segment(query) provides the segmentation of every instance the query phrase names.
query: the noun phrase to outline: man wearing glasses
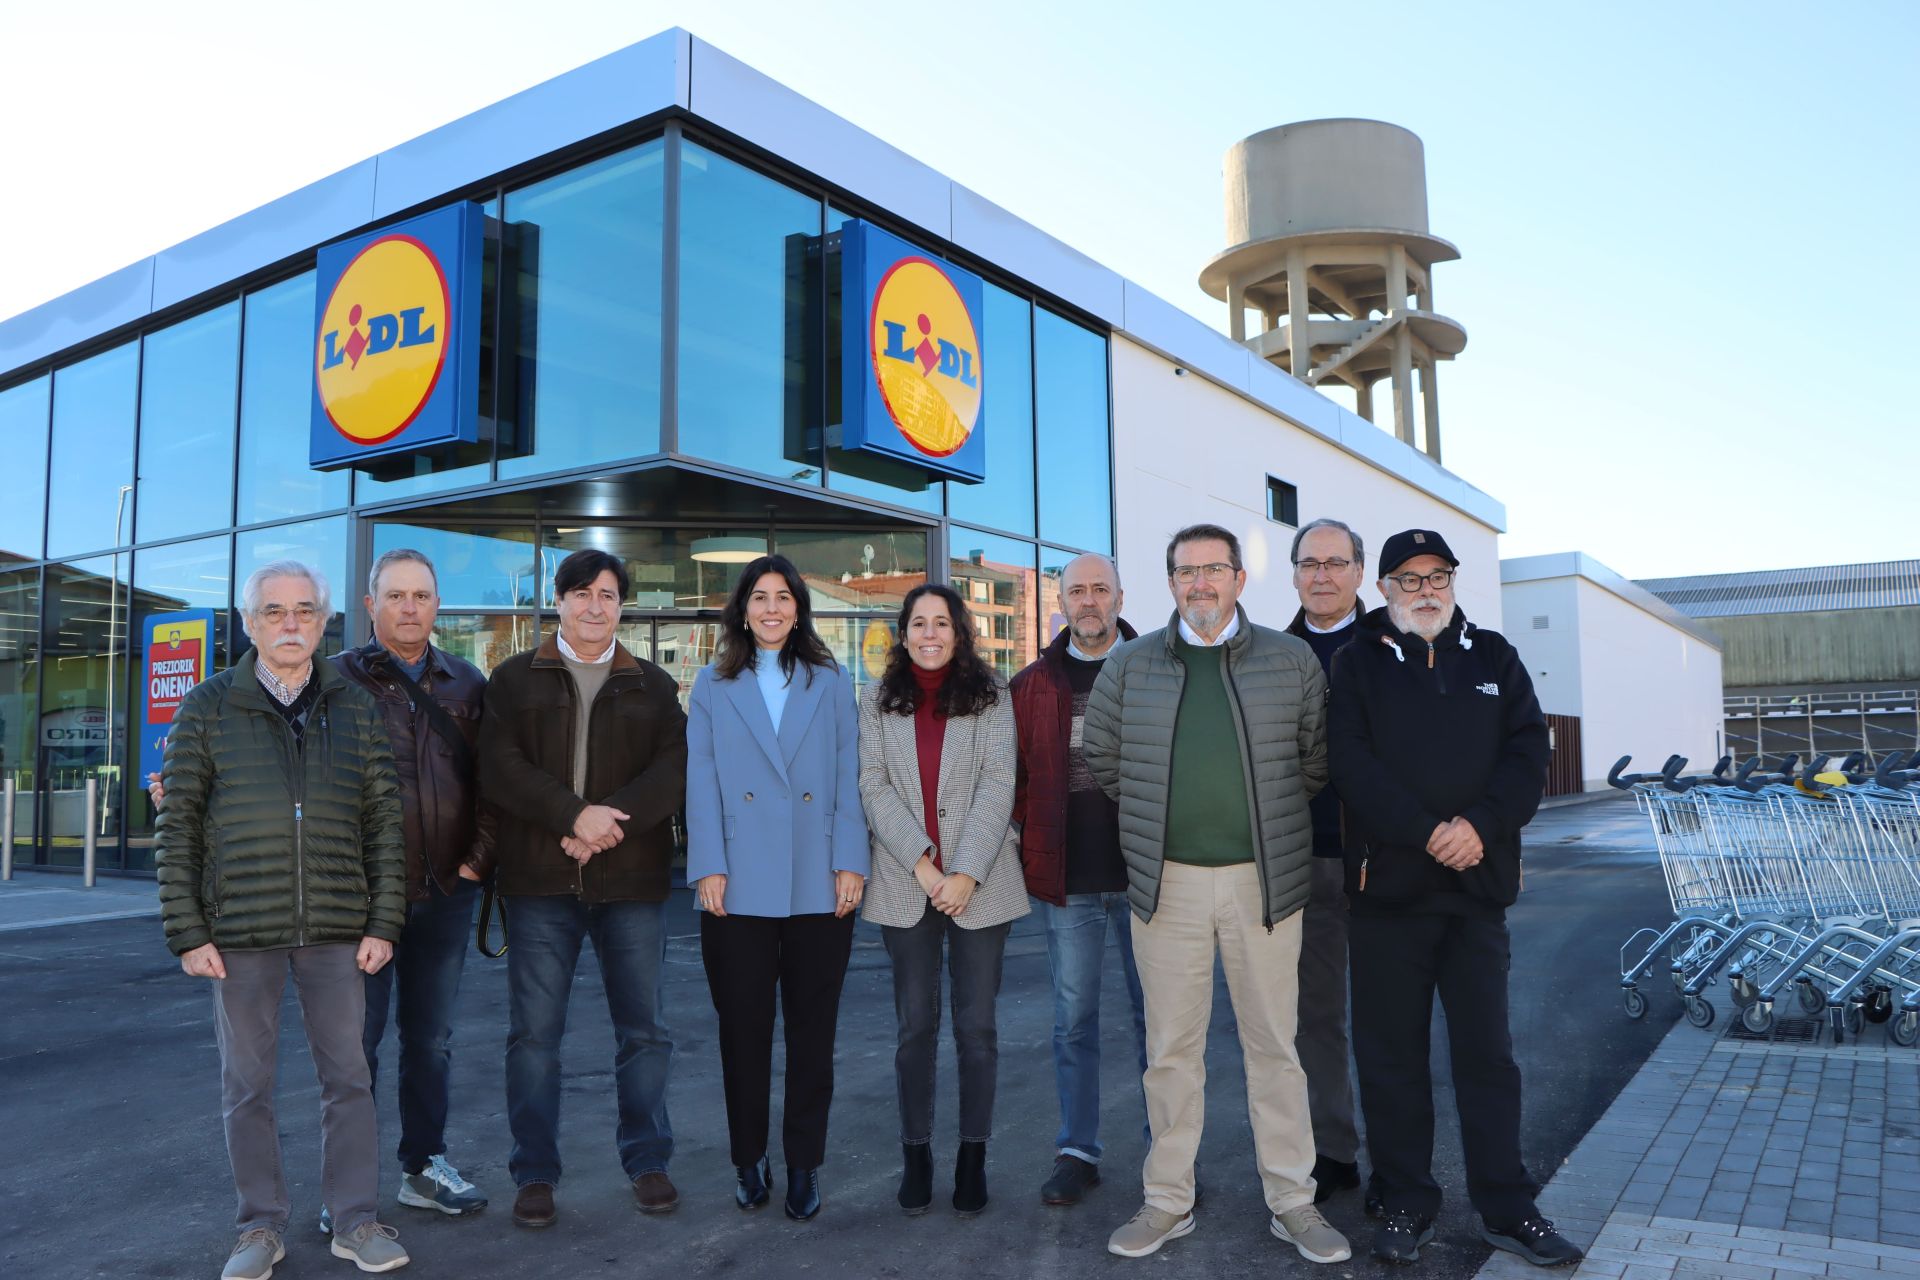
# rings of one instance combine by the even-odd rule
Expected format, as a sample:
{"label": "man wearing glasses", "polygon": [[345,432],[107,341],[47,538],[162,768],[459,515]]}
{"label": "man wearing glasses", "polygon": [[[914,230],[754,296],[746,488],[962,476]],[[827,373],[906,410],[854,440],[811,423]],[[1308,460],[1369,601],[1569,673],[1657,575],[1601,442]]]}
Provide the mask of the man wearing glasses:
{"label": "man wearing glasses", "polygon": [[391,1272],[410,1261],[394,1230],[376,1221],[379,1171],[375,1108],[362,1037],[367,976],[389,963],[406,911],[401,799],[387,736],[375,700],[313,654],[332,612],[325,577],[305,564],[282,560],[255,571],[242,587],[243,623],[253,649],[186,695],[172,728],[162,770],[166,799],[157,823],[157,875],[166,941],[188,975],[212,980],[226,1141],[237,1194],[239,1238],[222,1273],[224,1280],[264,1280],[283,1257],[290,1207],[273,1096],[283,991],[292,974],[322,1097],[322,1192],[336,1228],[330,1251],[368,1272]]}
{"label": "man wearing glasses", "polygon": [[1329,716],[1332,772],[1349,820],[1346,860],[1355,1054],[1372,1171],[1367,1207],[1383,1219],[1372,1248],[1383,1262],[1411,1263],[1431,1237],[1442,1194],[1430,1171],[1434,1116],[1429,1068],[1429,1030],[1436,991],[1444,1009],[1470,1198],[1488,1242],[1543,1266],[1576,1262],[1583,1256],[1538,1211],[1520,1149],[1521,1079],[1513,1054],[1507,1013],[1510,948],[1504,913],[1520,892],[1521,830],[1533,817],[1543,792],[1549,749],[1546,726],[1524,664],[1502,635],[1475,627],[1453,601],[1457,559],[1439,532],[1409,529],[1386,540],[1379,585],[1387,603],[1359,621],[1357,637],[1334,658]]}
{"label": "man wearing glasses", "polygon": [[[1358,1140],[1348,1065],[1347,998],[1347,907],[1344,886],[1340,800],[1331,786],[1312,798],[1313,853],[1311,894],[1304,912],[1299,977],[1298,1055],[1307,1076],[1316,1155],[1314,1170],[1317,1202],[1358,1186]],[[1334,654],[1354,637],[1360,617],[1358,594],[1365,570],[1363,539],[1342,521],[1322,517],[1300,527],[1291,552],[1294,585],[1302,606],[1286,630],[1311,646],[1324,671],[1330,671]]]}
{"label": "man wearing glasses", "polygon": [[1108,1240],[1110,1253],[1139,1258],[1194,1230],[1194,1163],[1203,1128],[1206,1045],[1216,953],[1223,963],[1243,1054],[1249,1114],[1272,1234],[1311,1261],[1331,1264],[1351,1257],[1350,1247],[1316,1208],[1307,1084],[1295,1047],[1298,964],[1313,859],[1308,799],[1325,785],[1325,676],[1310,647],[1294,637],[1254,625],[1236,603],[1247,581],[1238,540],[1225,528],[1201,523],[1176,532],[1167,549],[1168,582],[1177,609],[1167,626],[1121,647],[1107,660],[1089,696],[1082,732],[1085,758],[1096,783],[1118,803],[1136,965],[1145,1001],[1147,1068],[1143,1079],[1152,1141],[1143,1171],[1144,1206]]}

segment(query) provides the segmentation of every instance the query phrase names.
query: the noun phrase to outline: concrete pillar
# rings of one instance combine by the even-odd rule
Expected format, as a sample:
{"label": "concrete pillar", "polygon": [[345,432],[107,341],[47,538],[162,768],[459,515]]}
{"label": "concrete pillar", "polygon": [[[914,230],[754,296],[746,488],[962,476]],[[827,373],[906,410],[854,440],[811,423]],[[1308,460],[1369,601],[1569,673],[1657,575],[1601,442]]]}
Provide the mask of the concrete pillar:
{"label": "concrete pillar", "polygon": [[1375,422],[1372,389],[1372,381],[1365,381],[1356,390],[1356,405],[1359,415],[1371,422]]}
{"label": "concrete pillar", "polygon": [[1313,367],[1308,317],[1309,285],[1307,277],[1308,263],[1303,249],[1291,248],[1286,257],[1286,277],[1289,309],[1290,369],[1294,376],[1304,380]]}
{"label": "concrete pillar", "polygon": [[[1391,374],[1395,434],[1400,440],[1411,445],[1415,443],[1412,407],[1412,364],[1411,333],[1403,324],[1392,338]],[[1389,247],[1385,284],[1385,303],[1389,317],[1403,317],[1407,307],[1407,260],[1404,246],[1396,244]]]}
{"label": "concrete pillar", "polygon": [[1237,280],[1229,279],[1227,287],[1227,301],[1229,312],[1229,321],[1230,335],[1235,342],[1242,342],[1246,340],[1244,316],[1245,308],[1244,288]]}
{"label": "concrete pillar", "polygon": [[1426,437],[1426,452],[1438,464],[1441,460],[1440,429],[1437,403],[1436,364],[1430,363],[1422,367],[1420,372]]}

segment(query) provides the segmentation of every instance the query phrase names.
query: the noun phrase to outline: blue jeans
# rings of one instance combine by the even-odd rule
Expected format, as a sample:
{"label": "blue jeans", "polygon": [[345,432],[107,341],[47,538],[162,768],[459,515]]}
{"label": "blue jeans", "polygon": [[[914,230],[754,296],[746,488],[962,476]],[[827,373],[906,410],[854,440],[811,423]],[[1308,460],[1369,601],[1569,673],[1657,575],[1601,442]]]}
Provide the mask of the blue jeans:
{"label": "blue jeans", "polygon": [[599,964],[616,1040],[614,1070],[618,1104],[617,1147],[628,1178],[666,1169],[674,1147],[665,1098],[673,1044],[662,1018],[662,975],[667,937],[663,904],[626,901],[589,905],[570,895],[508,897],[510,1030],[506,1058],[508,1117],[514,1143],[508,1166],[516,1186],[559,1183],[562,1168],[557,1142],[562,1086],[560,1054],[572,986],[583,940],[590,937]]}
{"label": "blue jeans", "polygon": [[450,895],[430,886],[430,899],[408,904],[406,922],[391,963],[365,978],[366,1000],[363,1045],[372,1083],[377,1090],[378,1054],[397,990],[398,1090],[400,1133],[397,1155],[405,1172],[418,1173],[434,1156],[444,1154],[450,1083],[450,1031],[478,895],[476,882],[459,879]]}
{"label": "blue jeans", "polygon": [[1140,1076],[1146,1069],[1144,997],[1134,959],[1127,895],[1123,892],[1068,896],[1064,908],[1036,899],[1046,929],[1048,955],[1055,1000],[1053,1047],[1062,1124],[1056,1141],[1058,1152],[1098,1164],[1103,1151],[1098,1135],[1100,1111],[1100,1040],[1099,1011],[1106,944],[1110,929],[1117,939],[1130,1006]]}

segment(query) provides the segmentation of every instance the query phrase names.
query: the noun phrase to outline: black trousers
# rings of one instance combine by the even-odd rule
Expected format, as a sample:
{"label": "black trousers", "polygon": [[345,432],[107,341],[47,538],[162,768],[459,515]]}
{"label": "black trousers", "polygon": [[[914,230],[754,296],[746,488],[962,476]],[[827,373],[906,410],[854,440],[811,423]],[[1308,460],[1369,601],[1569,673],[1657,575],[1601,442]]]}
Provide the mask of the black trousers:
{"label": "black trousers", "polygon": [[1437,1215],[1443,1195],[1431,1172],[1434,1113],[1429,1065],[1433,999],[1437,991],[1445,1013],[1451,1066],[1471,1203],[1490,1224],[1509,1227],[1533,1213],[1536,1190],[1520,1153],[1521,1075],[1513,1057],[1508,1018],[1509,933],[1503,919],[1409,914],[1374,916],[1354,914],[1349,923],[1353,1045],[1370,1159],[1387,1208]]}
{"label": "black trousers", "polygon": [[824,1164],[828,1118],[833,1090],[833,1059],[839,1002],[850,953],[856,917],[810,914],[790,917],[716,916],[702,912],[701,927],[703,961],[716,1014],[732,1160],[736,1166],[756,1165],[768,1150],[776,986],[784,1025],[787,1056],[783,1114],[783,1155],[788,1169],[814,1169]]}
{"label": "black trousers", "polygon": [[997,1079],[997,997],[1001,985],[1003,956],[1012,922],[968,930],[928,905],[919,923],[907,928],[882,926],[883,940],[892,962],[897,1026],[896,1076],[903,1146],[931,1142],[935,1113],[936,1067],[940,1022],[942,950],[951,979],[953,1030],[958,1071],[960,1141],[990,1140]]}

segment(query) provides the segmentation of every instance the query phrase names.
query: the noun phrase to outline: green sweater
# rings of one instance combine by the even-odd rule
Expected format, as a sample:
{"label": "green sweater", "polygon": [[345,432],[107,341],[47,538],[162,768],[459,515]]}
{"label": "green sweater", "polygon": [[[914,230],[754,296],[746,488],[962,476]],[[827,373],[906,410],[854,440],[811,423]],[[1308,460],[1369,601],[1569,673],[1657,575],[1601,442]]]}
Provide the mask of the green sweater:
{"label": "green sweater", "polygon": [[1244,767],[1222,667],[1226,646],[1198,647],[1176,637],[1174,651],[1187,670],[1177,714],[1171,758],[1165,852],[1168,861],[1201,866],[1224,866],[1253,861],[1253,846]]}

